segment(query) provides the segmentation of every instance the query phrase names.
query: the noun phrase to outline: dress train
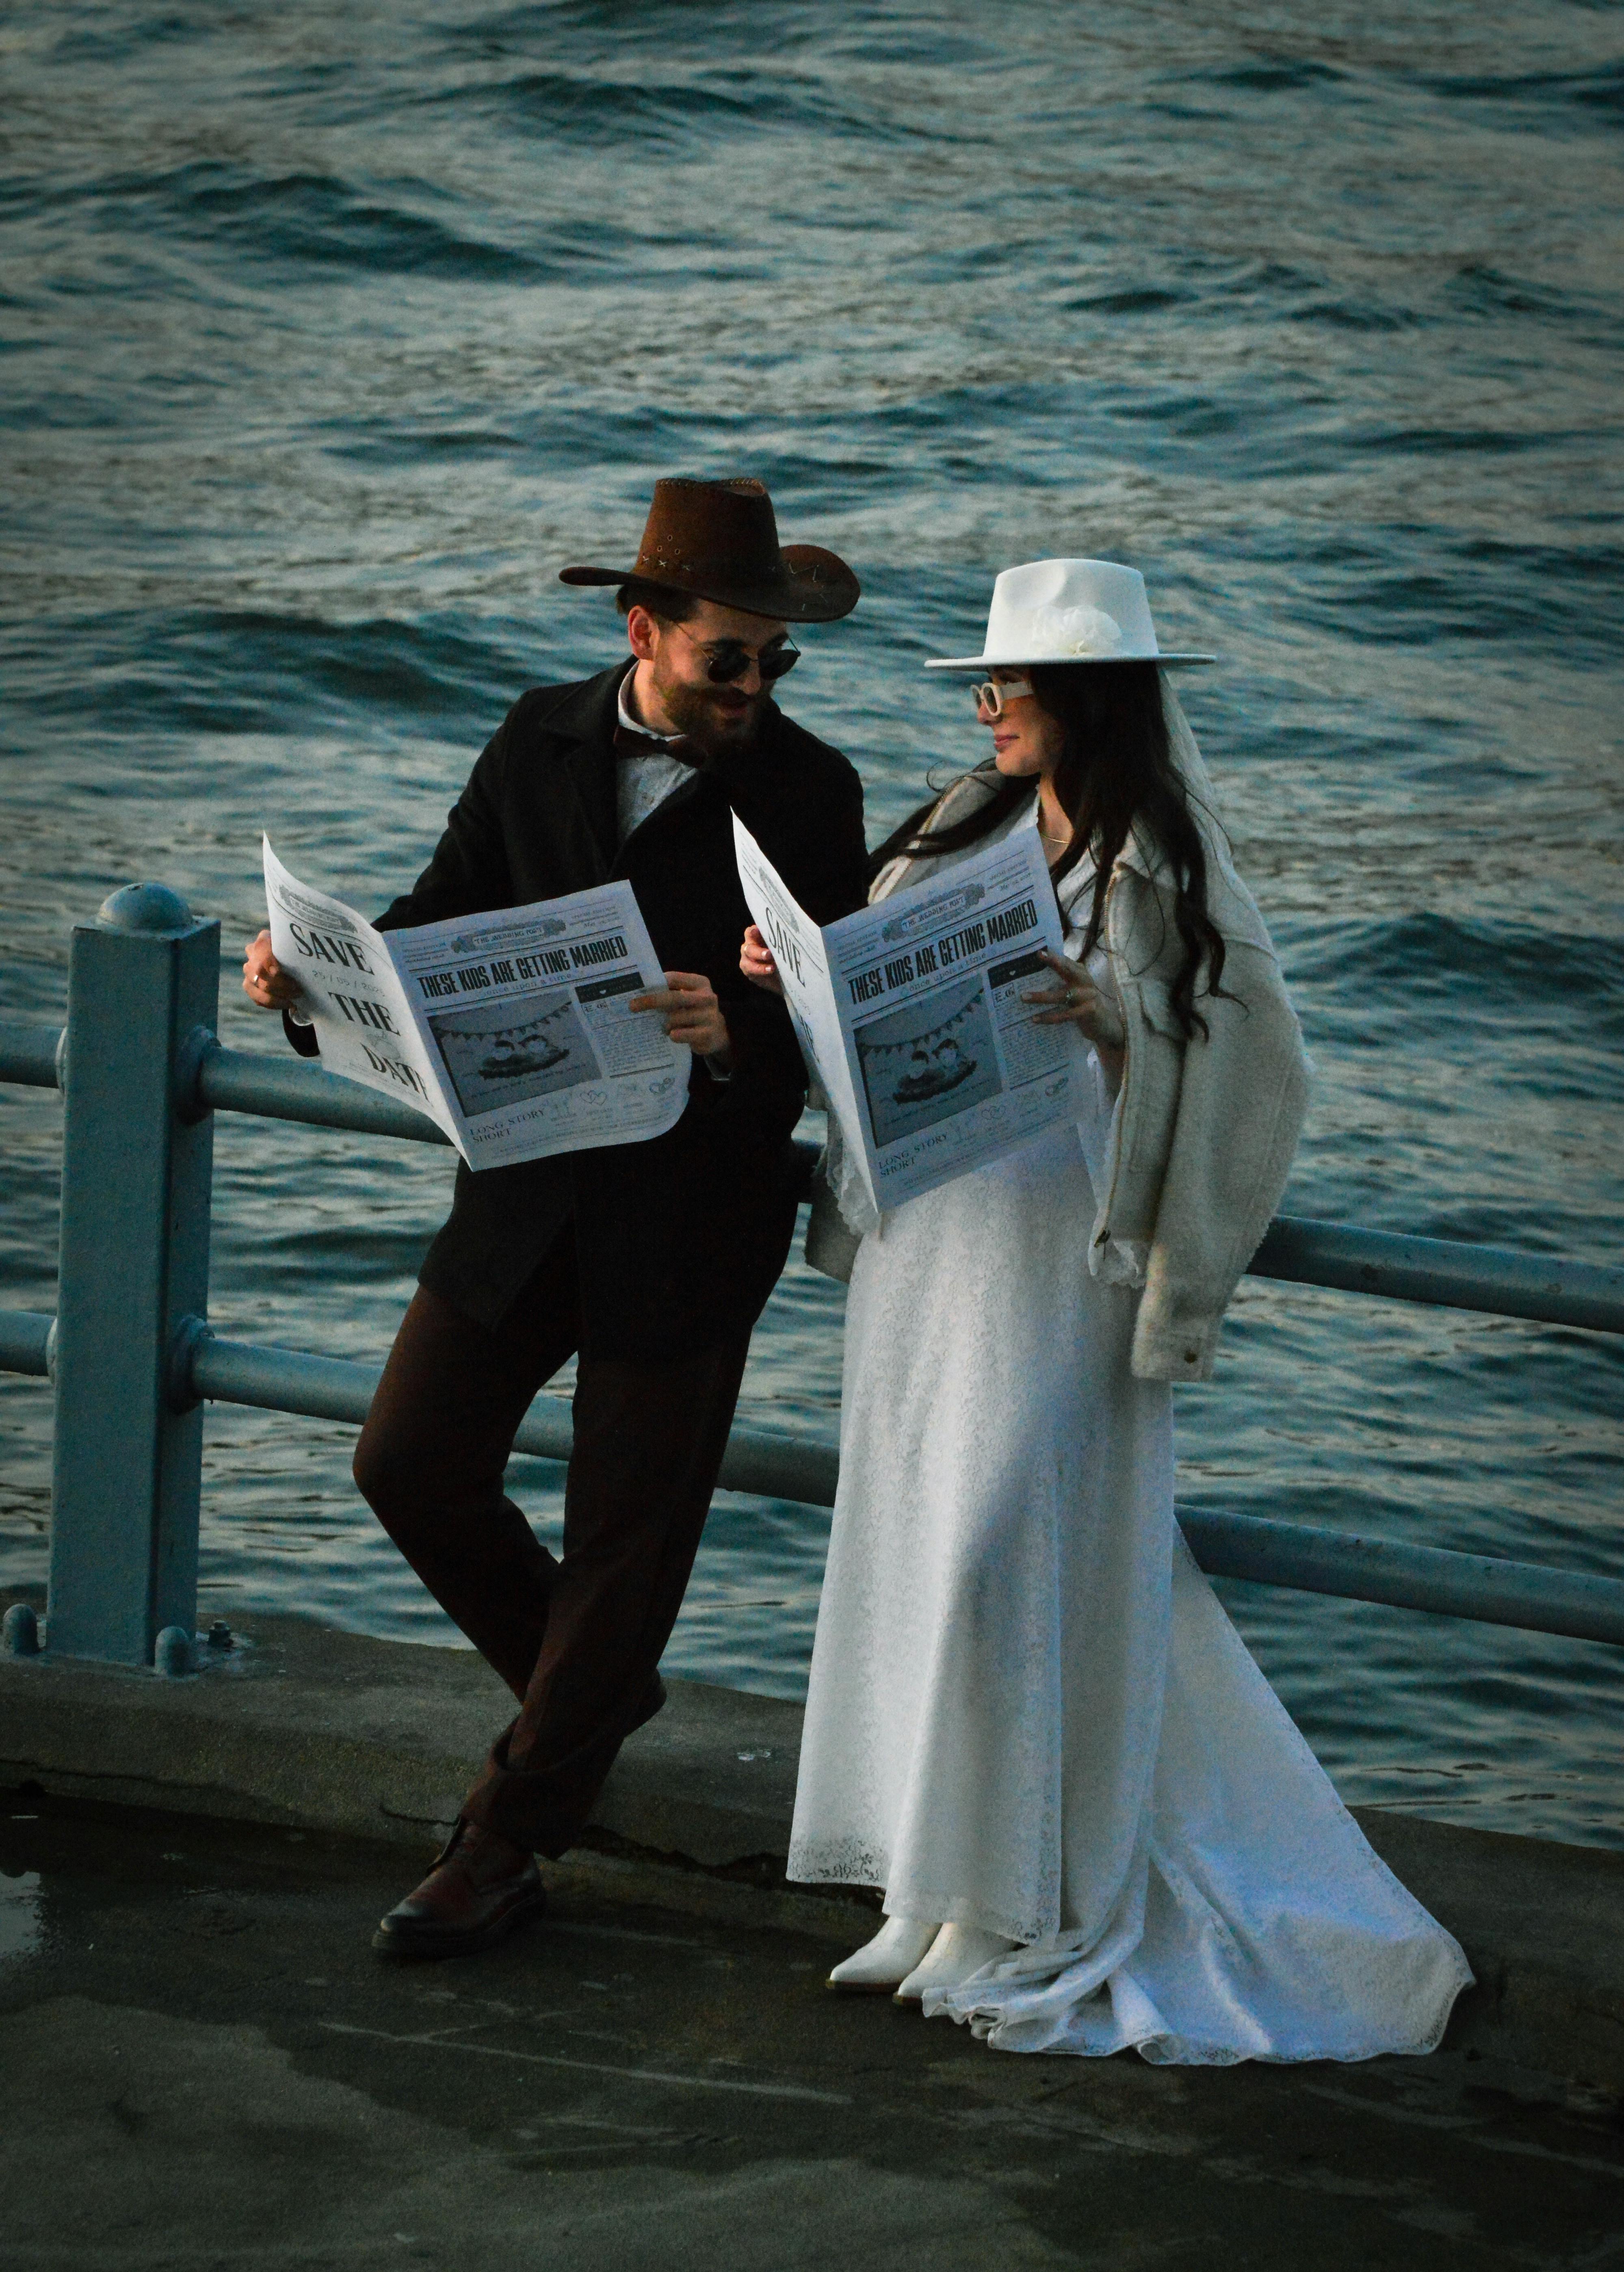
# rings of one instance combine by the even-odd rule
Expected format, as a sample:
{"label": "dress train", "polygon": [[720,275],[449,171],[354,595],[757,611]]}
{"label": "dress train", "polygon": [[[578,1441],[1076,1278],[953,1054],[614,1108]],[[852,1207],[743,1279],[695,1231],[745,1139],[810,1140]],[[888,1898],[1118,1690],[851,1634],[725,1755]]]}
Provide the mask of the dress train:
{"label": "dress train", "polygon": [[1147,1833],[1111,1924],[1091,1947],[1030,1946],[955,1990],[924,1996],[924,2011],[968,2021],[976,2034],[1001,2049],[1104,2055],[1132,2046],[1151,2063],[1211,2065],[1258,2060],[1360,2059],[1381,2053],[1423,2053],[1437,2047],[1456,1998],[1472,1980],[1463,1953],[1376,1857],[1249,1654],[1181,1538],[1175,1551],[1168,1679]]}

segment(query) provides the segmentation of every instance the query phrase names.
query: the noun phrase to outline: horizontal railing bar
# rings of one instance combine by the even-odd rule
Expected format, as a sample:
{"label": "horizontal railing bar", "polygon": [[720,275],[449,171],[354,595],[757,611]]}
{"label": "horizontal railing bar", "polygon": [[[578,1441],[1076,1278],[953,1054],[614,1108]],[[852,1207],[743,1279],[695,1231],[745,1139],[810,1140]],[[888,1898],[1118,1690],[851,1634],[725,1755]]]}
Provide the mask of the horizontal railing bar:
{"label": "horizontal railing bar", "polygon": [[[304,1124],[448,1146],[451,1140],[425,1115],[400,1101],[331,1073],[310,1062],[231,1049],[214,1041],[204,1050],[197,1064],[197,1102],[209,1109],[228,1110]],[[0,1016],[0,1083],[52,1087],[58,1086],[59,1051],[64,1029]]]}
{"label": "horizontal railing bar", "polygon": [[1281,1216],[1275,1219],[1248,1267],[1251,1274],[1387,1298],[1482,1312],[1590,1330],[1624,1334],[1624,1270],[1520,1251],[1478,1246],[1464,1242],[1377,1231],[1332,1221]]}
{"label": "horizontal railing bar", "polygon": [[447,1146],[451,1139],[424,1114],[400,1101],[291,1057],[282,1059],[216,1045],[205,1054],[198,1072],[198,1101],[209,1108],[240,1111],[273,1118]]}
{"label": "horizontal railing bar", "polygon": [[825,1508],[834,1506],[839,1470],[839,1452],[832,1446],[771,1431],[736,1431],[730,1437],[719,1475],[724,1489]]}
{"label": "horizontal railing bar", "polygon": [[382,1368],[348,1360],[328,1358],[270,1345],[241,1342],[208,1333],[198,1335],[191,1349],[190,1388],[195,1397],[361,1425],[368,1413]]}
{"label": "horizontal railing bar", "polygon": [[[1271,1224],[1248,1267],[1252,1275],[1428,1305],[1446,1306],[1594,1331],[1624,1333],[1624,1269],[1465,1242],[1378,1231],[1336,1221],[1280,1216]],[[445,1146],[450,1140],[430,1118],[406,1104],[299,1060],[228,1049],[216,1042],[203,1053],[198,1074],[198,1102],[213,1108]],[[60,1029],[0,1017],[0,1082],[56,1087]],[[817,1148],[797,1144],[803,1177],[809,1179]]]}
{"label": "horizontal railing bar", "polygon": [[1624,1644],[1624,1581],[1521,1561],[1365,1536],[1354,1532],[1181,1506],[1177,1509],[1179,1524],[1201,1569],[1212,1574],[1582,1639]]}
{"label": "horizontal railing bar", "polygon": [[[366,1419],[381,1368],[206,1334],[198,1338],[191,1364],[191,1390],[203,1398],[361,1424]],[[720,1479],[724,1488],[820,1506],[833,1506],[839,1455],[831,1448],[775,1435],[735,1431],[723,1461]],[[515,1452],[567,1464],[573,1444],[570,1406],[561,1398],[543,1395],[535,1400],[516,1434]]]}
{"label": "horizontal railing bar", "polygon": [[58,1053],[64,1029],[7,1015],[0,1015],[0,1083],[56,1088],[58,1084]]}
{"label": "horizontal railing bar", "polygon": [[[1624,1643],[1624,1581],[1519,1561],[1366,1537],[1357,1533],[1181,1506],[1178,1517],[1199,1563],[1209,1573],[1584,1639]],[[204,1334],[192,1344],[191,1392],[210,1400],[359,1424],[366,1418],[378,1378],[378,1368]],[[833,1447],[765,1431],[736,1431],[719,1477],[723,1488],[822,1507],[834,1504],[839,1456]],[[0,1311],[0,1370],[44,1376],[52,1319],[39,1313]],[[566,1463],[573,1443],[571,1414],[564,1399],[538,1396],[516,1435],[516,1452]]]}
{"label": "horizontal railing bar", "polygon": [[52,1315],[0,1309],[0,1371],[35,1377],[48,1377],[49,1370],[49,1346],[55,1320]]}
{"label": "horizontal railing bar", "polygon": [[[1574,1637],[1624,1643],[1624,1581],[1538,1565],[1375,1539],[1333,1529],[1181,1506],[1178,1517],[1199,1563],[1208,1573]],[[360,1424],[370,1406],[378,1371],[363,1365],[205,1335],[195,1346],[191,1386],[204,1397]],[[834,1448],[775,1434],[736,1431],[719,1476],[723,1488],[824,1507],[833,1506],[839,1463]],[[570,1409],[561,1398],[537,1397],[518,1433],[514,1449],[532,1456],[567,1462],[573,1438]]]}

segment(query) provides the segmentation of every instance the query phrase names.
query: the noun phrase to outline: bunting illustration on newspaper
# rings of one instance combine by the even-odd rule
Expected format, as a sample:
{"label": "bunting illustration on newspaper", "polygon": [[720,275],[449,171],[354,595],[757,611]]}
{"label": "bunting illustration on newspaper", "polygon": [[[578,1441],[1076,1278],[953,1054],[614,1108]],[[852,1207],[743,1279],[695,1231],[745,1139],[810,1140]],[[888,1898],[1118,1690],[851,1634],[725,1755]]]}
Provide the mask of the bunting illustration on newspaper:
{"label": "bunting illustration on newspaper", "polygon": [[1089,1048],[1074,1024],[1037,1024],[1023,992],[1053,976],[1041,953],[1062,949],[1061,922],[1036,827],[1022,827],[982,853],[954,862],[936,884],[885,900],[820,929],[798,906],[748,831],[735,817],[736,854],[745,900],[775,957],[800,1043],[877,1209],[890,1209],[1011,1150],[1044,1128],[1077,1116]]}
{"label": "bunting illustration on newspaper", "polygon": [[342,902],[299,882],[278,861],[266,838],[263,856],[273,950],[279,962],[301,981],[326,1069],[400,1098],[437,1123],[473,1170],[659,1136],[679,1119],[688,1095],[689,1052],[670,1040],[656,1012],[630,1013],[631,998],[664,981],[631,885],[624,880],[531,905],[380,933]]}

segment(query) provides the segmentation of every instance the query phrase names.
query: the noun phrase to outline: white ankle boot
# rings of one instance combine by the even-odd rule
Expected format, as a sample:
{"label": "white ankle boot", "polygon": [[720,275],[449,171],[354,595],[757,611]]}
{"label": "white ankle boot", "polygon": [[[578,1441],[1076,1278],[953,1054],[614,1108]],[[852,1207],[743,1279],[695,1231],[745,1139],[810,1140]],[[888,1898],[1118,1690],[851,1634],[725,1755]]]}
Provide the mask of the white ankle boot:
{"label": "white ankle boot", "polygon": [[828,1977],[828,1987],[850,1992],[882,1992],[893,1991],[921,1962],[939,1933],[939,1924],[902,1917],[888,1917],[879,1932],[867,1943],[834,1968]]}
{"label": "white ankle boot", "polygon": [[894,1999],[900,2003],[918,2003],[927,1991],[957,1987],[986,1965],[1008,1954],[1017,1944],[999,1935],[965,1924],[944,1924],[932,1942],[927,1954],[898,1984]]}

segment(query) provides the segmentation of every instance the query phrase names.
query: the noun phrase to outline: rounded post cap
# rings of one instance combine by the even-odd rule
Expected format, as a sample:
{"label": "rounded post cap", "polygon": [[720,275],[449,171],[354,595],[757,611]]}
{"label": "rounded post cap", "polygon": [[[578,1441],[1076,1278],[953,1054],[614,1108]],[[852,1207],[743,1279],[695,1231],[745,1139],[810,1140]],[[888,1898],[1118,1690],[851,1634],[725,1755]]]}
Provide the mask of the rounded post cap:
{"label": "rounded post cap", "polygon": [[181,895],[167,886],[151,882],[126,886],[113,893],[101,906],[95,921],[103,927],[131,932],[162,935],[177,933],[191,929],[194,920],[188,904]]}
{"label": "rounded post cap", "polygon": [[40,1653],[38,1620],[33,1606],[18,1601],[8,1608],[0,1625],[0,1645],[7,1655],[19,1657],[34,1655]]}
{"label": "rounded post cap", "polygon": [[192,1637],[182,1626],[168,1626],[157,1634],[154,1648],[154,1669],[159,1674],[172,1678],[187,1676],[193,1670]]}

